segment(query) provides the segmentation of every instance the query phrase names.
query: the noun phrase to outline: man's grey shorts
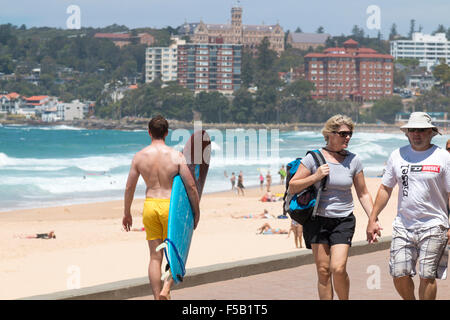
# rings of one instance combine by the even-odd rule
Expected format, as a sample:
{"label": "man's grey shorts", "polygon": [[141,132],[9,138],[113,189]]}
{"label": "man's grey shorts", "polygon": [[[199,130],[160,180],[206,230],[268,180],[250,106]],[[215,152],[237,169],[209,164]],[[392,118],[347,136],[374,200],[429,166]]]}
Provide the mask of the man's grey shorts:
{"label": "man's grey shorts", "polygon": [[394,226],[393,229],[389,264],[391,276],[395,277],[412,276],[416,275],[416,268],[417,260],[419,263],[419,277],[426,279],[446,279],[448,262],[447,237],[447,229],[442,226],[438,226],[426,229],[414,230],[409,230],[399,227]]}

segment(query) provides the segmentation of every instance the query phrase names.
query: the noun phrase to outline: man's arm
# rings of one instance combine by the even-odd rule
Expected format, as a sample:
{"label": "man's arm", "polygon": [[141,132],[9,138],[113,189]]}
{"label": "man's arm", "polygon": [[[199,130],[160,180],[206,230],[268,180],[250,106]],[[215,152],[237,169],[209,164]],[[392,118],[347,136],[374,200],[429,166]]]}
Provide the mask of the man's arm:
{"label": "man's arm", "polygon": [[126,231],[130,231],[132,225],[131,206],[133,200],[136,187],[140,174],[137,168],[136,161],[136,155],[132,161],[126,185],[124,197],[124,212],[123,223],[122,221],[123,226]]}
{"label": "man's arm", "polygon": [[191,174],[189,169],[186,163],[185,157],[180,153],[180,165],[179,172],[185,186],[190,202],[194,212],[194,230],[197,226],[200,218],[199,196],[196,184],[194,179]]}
{"label": "man's arm", "polygon": [[372,244],[376,239],[376,235],[381,236],[381,228],[377,222],[378,216],[383,209],[384,209],[388,202],[392,193],[393,188],[388,187],[382,184],[381,184],[378,191],[371,215],[370,214],[368,225],[366,231],[367,236],[367,240]]}

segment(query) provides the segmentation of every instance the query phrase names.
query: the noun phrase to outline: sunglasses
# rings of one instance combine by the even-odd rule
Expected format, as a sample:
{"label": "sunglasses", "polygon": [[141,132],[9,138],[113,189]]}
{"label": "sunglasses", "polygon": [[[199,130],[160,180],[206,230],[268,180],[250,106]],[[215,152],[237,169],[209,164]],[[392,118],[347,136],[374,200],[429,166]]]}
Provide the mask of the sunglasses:
{"label": "sunglasses", "polygon": [[408,128],[408,132],[410,133],[413,132],[417,132],[421,133],[426,131],[429,128]]}
{"label": "sunglasses", "polygon": [[348,136],[352,137],[353,132],[351,131],[333,131],[334,134],[338,134],[339,136],[344,138]]}

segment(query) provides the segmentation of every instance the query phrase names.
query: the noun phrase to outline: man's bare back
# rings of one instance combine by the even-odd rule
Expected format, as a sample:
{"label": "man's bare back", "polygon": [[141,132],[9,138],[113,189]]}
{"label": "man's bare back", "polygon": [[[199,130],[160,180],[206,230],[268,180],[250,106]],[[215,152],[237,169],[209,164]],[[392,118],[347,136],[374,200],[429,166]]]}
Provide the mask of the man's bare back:
{"label": "man's bare back", "polygon": [[139,176],[142,176],[146,184],[146,198],[170,199],[173,178],[176,174],[180,174],[184,184],[195,215],[194,222],[194,229],[197,226],[200,214],[199,205],[199,196],[196,187],[195,181],[191,175],[184,156],[179,152],[167,146],[163,140],[153,140],[151,145],[141,150],[134,156],[127,181],[125,193],[124,219],[123,223],[125,230],[129,231],[132,224],[131,214],[130,210]]}
{"label": "man's bare back", "polygon": [[153,144],[143,149],[136,154],[133,162],[146,184],[146,198],[170,198],[172,185],[174,176],[179,173],[179,168],[182,155],[177,151],[170,147],[164,144],[157,144],[153,143]]}

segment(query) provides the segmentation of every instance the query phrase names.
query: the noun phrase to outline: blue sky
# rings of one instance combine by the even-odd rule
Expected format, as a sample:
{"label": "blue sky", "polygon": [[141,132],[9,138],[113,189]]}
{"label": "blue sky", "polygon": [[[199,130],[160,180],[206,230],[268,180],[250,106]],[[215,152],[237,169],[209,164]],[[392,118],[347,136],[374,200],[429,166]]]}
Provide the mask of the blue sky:
{"label": "blue sky", "polygon": [[[355,24],[363,28],[366,33],[375,36],[379,30],[369,30],[366,25],[369,15],[365,12],[371,4],[380,7],[381,33],[387,39],[391,25],[396,22],[398,32],[405,35],[409,32],[410,19],[415,19],[417,28],[421,25],[424,33],[430,33],[436,29],[439,23],[450,28],[450,0],[444,0],[312,0],[241,0],[240,3],[244,10],[243,17],[244,24],[273,24],[280,23],[284,30],[294,30],[299,26],[305,32],[313,32],[320,26],[333,35],[349,34]],[[201,20],[208,23],[227,23],[230,19],[230,9],[237,1],[233,0],[46,0],[0,0],[0,24],[9,23],[20,26],[24,24],[28,27],[43,26],[67,28],[66,22],[71,14],[65,13],[70,5],[77,5],[81,10],[81,27],[101,27],[115,23],[133,28],[140,27],[154,27],[161,28],[167,26],[176,27],[185,22],[197,22]]]}

